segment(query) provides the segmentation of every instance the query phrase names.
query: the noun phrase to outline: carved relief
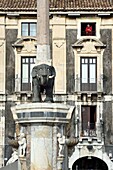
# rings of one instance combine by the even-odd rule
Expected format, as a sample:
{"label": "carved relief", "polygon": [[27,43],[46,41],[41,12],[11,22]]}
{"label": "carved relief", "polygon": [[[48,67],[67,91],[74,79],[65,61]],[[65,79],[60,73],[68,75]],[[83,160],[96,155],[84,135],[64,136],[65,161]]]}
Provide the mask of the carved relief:
{"label": "carved relief", "polygon": [[64,44],[66,42],[63,42],[59,41],[61,42],[58,41],[54,43],[57,48],[61,48]]}
{"label": "carved relief", "polygon": [[19,148],[19,155],[20,157],[24,157],[26,153],[26,148],[27,144],[25,134],[23,133],[22,132],[18,138]]}
{"label": "carved relief", "polygon": [[86,54],[84,53],[88,54],[93,53],[91,54],[96,54],[101,52],[106,46],[107,45],[105,45],[99,40],[95,38],[85,38],[78,40],[74,45],[73,43],[73,48],[77,50],[78,53],[81,53],[84,54],[82,53]]}
{"label": "carved relief", "polygon": [[32,51],[36,51],[36,39],[34,38],[23,38],[25,39],[20,39],[13,44],[12,46],[15,48],[16,48],[17,52],[22,52],[23,51],[29,53],[34,52]]}
{"label": "carved relief", "polygon": [[27,51],[29,53],[35,50],[34,41],[32,40],[33,41],[29,40],[31,41],[25,41],[24,44],[24,49],[23,50]]}
{"label": "carved relief", "polygon": [[81,53],[96,53],[96,49],[94,45],[95,43],[90,41],[86,41],[88,42],[83,43],[83,47],[81,51]]}
{"label": "carved relief", "polygon": [[13,163],[18,160],[18,154],[17,150],[14,150],[11,157],[7,162],[6,165],[8,165],[12,163]]}
{"label": "carved relief", "polygon": [[65,140],[65,136],[63,135],[60,134],[62,133],[58,133],[57,136],[58,140],[59,148],[58,156],[60,157],[64,157],[64,148]]}

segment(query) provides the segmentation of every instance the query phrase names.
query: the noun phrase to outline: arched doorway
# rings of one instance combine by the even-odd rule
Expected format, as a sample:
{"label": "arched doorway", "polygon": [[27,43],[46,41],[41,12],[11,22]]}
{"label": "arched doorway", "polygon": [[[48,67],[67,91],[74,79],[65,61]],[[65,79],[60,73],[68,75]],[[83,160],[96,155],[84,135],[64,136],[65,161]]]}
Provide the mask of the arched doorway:
{"label": "arched doorway", "polygon": [[108,167],[106,163],[102,160],[96,157],[87,156],[85,157],[79,158],[79,159],[75,161],[72,167],[72,170],[108,170]]}

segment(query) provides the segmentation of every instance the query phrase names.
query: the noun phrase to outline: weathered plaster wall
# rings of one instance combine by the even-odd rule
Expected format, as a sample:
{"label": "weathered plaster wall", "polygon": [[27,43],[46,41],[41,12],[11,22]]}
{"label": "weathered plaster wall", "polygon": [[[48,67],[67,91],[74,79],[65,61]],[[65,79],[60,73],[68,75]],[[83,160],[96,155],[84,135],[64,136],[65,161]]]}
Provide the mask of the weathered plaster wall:
{"label": "weathered plaster wall", "polygon": [[112,102],[105,102],[103,105],[103,111],[104,125],[104,130],[105,140],[105,144],[109,144],[111,140],[111,136],[112,124],[112,117],[111,119],[112,113]]}
{"label": "weathered plaster wall", "polygon": [[11,106],[15,105],[14,104],[13,102],[8,102],[7,100],[5,108],[5,158],[9,159],[11,155],[12,151],[12,147],[9,145],[8,140],[9,140],[8,136],[14,136],[15,128],[15,122],[14,122],[11,110]]}
{"label": "weathered plaster wall", "polygon": [[12,94],[10,93],[14,92],[14,86],[15,70],[15,56],[14,51],[12,45],[17,39],[17,30],[15,29],[7,29],[6,32],[6,88],[7,94]]}
{"label": "weathered plaster wall", "polygon": [[[12,94],[10,93],[14,92],[14,88],[15,68],[15,58],[14,51],[12,45],[17,39],[17,30],[15,29],[7,29],[6,32],[6,93],[8,94]],[[14,104],[15,103],[11,102],[6,101],[5,109],[6,107],[5,116],[5,137],[6,135],[5,144],[6,147],[5,152],[5,157],[8,158],[10,157],[11,153],[12,149],[11,151],[11,146],[9,146],[8,141],[8,135],[12,135],[12,136],[14,135],[15,125],[12,115],[11,108],[12,104],[13,106]]]}
{"label": "weathered plaster wall", "polygon": [[[103,90],[107,95],[112,93],[112,30],[110,29],[102,29],[101,31],[100,29],[101,36],[101,40],[106,46],[103,56],[103,85],[104,90]],[[112,102],[104,102],[103,107],[104,126],[105,139],[105,143],[108,144],[110,143],[111,138],[112,122]]]}
{"label": "weathered plaster wall", "polygon": [[52,59],[52,29],[50,29],[49,31],[49,35],[50,41],[49,39],[50,47],[50,59]]}
{"label": "weathered plaster wall", "polygon": [[100,29],[101,36],[101,40],[106,46],[103,56],[103,74],[104,82],[102,83],[104,83],[103,87],[104,85],[104,91],[105,93],[110,94],[112,93],[112,30],[110,29],[102,29],[101,31]]}
{"label": "weathered plaster wall", "polygon": [[23,130],[26,136],[27,143],[26,154],[26,165],[28,169],[26,170],[30,170],[30,165],[29,167],[31,160],[31,156],[30,158],[31,151],[31,147],[30,149],[31,143],[31,128],[30,124],[25,124],[27,125],[24,125],[21,127]]}
{"label": "weathered plaster wall", "polygon": [[75,29],[67,29],[66,32],[66,66],[67,82],[67,93],[71,93],[74,92],[74,83],[75,85],[74,78],[75,76],[74,75],[75,73],[74,72],[75,68],[74,68],[76,64],[75,65],[74,58],[75,57],[73,52],[72,45],[76,42],[77,38],[77,30]]}

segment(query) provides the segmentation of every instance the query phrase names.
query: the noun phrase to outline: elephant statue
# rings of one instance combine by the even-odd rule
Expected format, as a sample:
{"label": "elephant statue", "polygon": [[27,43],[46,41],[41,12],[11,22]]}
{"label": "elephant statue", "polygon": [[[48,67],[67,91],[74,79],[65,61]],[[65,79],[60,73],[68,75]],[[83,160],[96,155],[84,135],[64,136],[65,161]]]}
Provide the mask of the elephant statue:
{"label": "elephant statue", "polygon": [[55,70],[53,66],[50,66],[46,64],[43,64],[35,66],[32,70],[32,85],[33,97],[32,101],[35,102],[42,102],[41,94],[44,92],[45,92],[46,97],[44,101],[45,102],[53,102],[53,91],[54,81],[56,74]]}

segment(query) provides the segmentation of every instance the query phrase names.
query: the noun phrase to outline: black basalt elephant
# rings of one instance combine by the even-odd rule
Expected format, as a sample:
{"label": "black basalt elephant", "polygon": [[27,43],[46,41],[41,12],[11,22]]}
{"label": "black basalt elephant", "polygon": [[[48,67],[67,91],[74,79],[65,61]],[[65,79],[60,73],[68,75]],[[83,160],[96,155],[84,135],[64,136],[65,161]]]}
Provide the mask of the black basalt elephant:
{"label": "black basalt elephant", "polygon": [[46,97],[44,101],[47,102],[53,102],[53,91],[54,81],[56,74],[55,70],[53,66],[50,66],[46,64],[43,64],[35,66],[32,70],[32,86],[33,96],[33,100],[31,101],[36,102],[40,102],[42,101],[41,96],[41,92],[42,94],[45,90]]}

